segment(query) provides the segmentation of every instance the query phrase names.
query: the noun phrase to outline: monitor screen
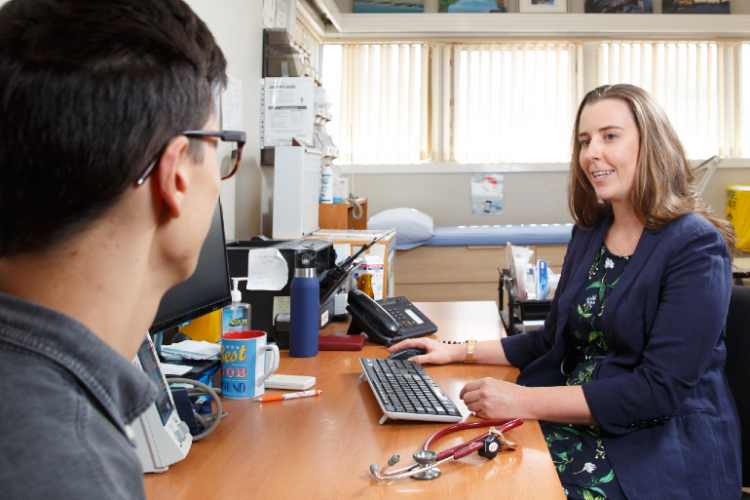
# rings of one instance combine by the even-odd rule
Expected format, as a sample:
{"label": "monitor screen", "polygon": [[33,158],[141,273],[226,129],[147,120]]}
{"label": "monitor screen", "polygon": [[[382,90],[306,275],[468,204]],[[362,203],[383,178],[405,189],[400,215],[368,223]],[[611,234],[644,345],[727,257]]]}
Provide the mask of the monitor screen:
{"label": "monitor screen", "polygon": [[141,364],[142,370],[146,373],[157,388],[159,392],[155,404],[158,413],[164,426],[166,424],[174,408],[169,393],[169,388],[163,375],[160,369],[159,364],[148,336],[146,336],[138,353],[138,358]]}
{"label": "monitor screen", "polygon": [[175,286],[166,292],[162,299],[155,319],[150,330],[152,335],[222,308],[231,303],[230,282],[226,253],[226,248],[221,207],[219,202],[214,212],[210,230],[201,250],[195,273],[188,280]]}

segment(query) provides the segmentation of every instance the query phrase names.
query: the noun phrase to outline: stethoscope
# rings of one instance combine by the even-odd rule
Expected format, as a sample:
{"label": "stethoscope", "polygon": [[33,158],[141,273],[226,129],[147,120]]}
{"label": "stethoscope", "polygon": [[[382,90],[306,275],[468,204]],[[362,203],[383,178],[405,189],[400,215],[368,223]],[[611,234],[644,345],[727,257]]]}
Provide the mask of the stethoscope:
{"label": "stethoscope", "polygon": [[[427,440],[422,450],[418,450],[412,455],[416,464],[396,471],[386,472],[387,468],[392,466],[400,461],[400,455],[394,454],[385,466],[378,473],[378,465],[373,463],[370,467],[370,471],[377,480],[391,480],[409,477],[421,480],[430,480],[439,477],[441,472],[437,467],[450,461],[462,458],[476,451],[479,455],[489,459],[495,458],[499,451],[515,450],[517,445],[505,439],[502,433],[524,424],[522,419],[499,419],[455,424],[438,431]],[[429,449],[433,442],[448,434],[465,429],[491,427],[489,431],[471,440],[438,453]]]}

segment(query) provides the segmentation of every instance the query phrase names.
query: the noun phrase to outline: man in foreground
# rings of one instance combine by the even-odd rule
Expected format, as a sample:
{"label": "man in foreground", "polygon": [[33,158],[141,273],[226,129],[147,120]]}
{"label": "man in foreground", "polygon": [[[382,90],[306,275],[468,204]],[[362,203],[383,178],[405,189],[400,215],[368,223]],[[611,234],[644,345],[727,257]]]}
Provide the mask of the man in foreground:
{"label": "man in foreground", "polygon": [[0,379],[5,397],[0,409],[0,484],[3,499],[144,499],[141,466],[133,447],[131,424],[154,400],[156,391],[147,377],[131,364],[166,290],[192,275],[218,199],[220,178],[216,155],[216,138],[183,131],[217,131],[212,111],[212,86],[224,84],[226,60],[206,26],[182,0],[12,0],[0,9],[0,323]]}

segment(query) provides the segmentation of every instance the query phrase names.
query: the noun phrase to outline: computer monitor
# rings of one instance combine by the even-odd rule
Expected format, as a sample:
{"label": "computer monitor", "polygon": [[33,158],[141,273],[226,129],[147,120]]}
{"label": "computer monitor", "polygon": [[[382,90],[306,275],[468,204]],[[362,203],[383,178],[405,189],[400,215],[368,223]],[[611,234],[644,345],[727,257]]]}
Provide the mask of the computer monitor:
{"label": "computer monitor", "polygon": [[219,201],[214,212],[209,232],[201,250],[195,273],[188,280],[175,286],[166,292],[162,299],[155,319],[149,331],[152,335],[227,306],[231,303],[231,288],[228,267],[221,205]]}

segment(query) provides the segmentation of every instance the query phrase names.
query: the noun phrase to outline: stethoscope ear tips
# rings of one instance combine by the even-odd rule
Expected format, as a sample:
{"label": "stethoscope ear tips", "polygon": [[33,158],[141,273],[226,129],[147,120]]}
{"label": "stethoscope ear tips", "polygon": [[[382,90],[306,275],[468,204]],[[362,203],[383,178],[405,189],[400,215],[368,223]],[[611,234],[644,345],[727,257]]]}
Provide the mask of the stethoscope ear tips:
{"label": "stethoscope ear tips", "polygon": [[400,456],[399,454],[395,454],[389,459],[388,464],[389,466],[393,466],[394,465],[400,461]]}

